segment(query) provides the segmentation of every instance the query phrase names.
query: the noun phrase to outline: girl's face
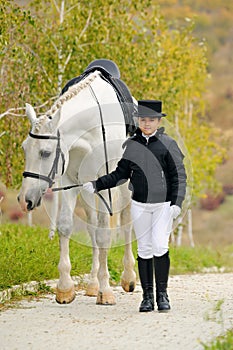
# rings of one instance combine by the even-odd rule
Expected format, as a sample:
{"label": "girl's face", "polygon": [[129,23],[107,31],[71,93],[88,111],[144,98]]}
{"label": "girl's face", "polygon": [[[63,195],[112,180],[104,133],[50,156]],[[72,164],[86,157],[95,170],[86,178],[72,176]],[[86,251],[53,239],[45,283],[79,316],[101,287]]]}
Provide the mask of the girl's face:
{"label": "girl's face", "polygon": [[154,133],[158,128],[160,124],[161,118],[141,117],[139,117],[139,127],[144,134],[149,136],[150,135]]}

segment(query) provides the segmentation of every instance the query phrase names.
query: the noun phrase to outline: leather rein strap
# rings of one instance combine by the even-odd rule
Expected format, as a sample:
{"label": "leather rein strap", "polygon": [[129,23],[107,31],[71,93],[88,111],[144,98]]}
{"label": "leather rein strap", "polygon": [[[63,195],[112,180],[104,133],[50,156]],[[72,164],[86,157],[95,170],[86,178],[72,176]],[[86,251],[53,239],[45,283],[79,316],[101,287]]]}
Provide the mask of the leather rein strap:
{"label": "leather rein strap", "polygon": [[[97,104],[99,111],[100,116],[102,133],[103,139],[104,150],[105,160],[106,173],[107,175],[109,174],[108,159],[107,149],[106,140],[106,136],[103,118],[101,107],[96,95],[93,89],[90,84],[89,88]],[[111,191],[112,190],[108,189],[109,203],[110,204],[109,208],[103,196],[97,192],[96,192],[98,195],[103,201],[107,207],[108,210],[110,215],[112,216],[113,215],[112,210],[112,200]]]}

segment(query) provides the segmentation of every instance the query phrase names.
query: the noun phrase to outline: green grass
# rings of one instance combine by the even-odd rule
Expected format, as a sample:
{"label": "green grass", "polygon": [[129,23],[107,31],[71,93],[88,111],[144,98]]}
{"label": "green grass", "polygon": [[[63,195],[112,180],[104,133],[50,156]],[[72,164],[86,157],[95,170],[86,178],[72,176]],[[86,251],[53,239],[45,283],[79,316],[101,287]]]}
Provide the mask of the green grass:
{"label": "green grass", "polygon": [[[49,230],[39,227],[30,227],[22,225],[10,224],[0,225],[0,291],[13,286],[13,285],[20,284],[31,281],[43,281],[47,279],[55,279],[59,277],[57,266],[59,261],[59,245],[58,234],[52,241],[48,237]],[[90,273],[92,260],[92,248],[78,243],[71,239],[70,242],[70,257],[72,266],[71,275],[75,276]],[[119,283],[121,273],[123,267],[122,260],[124,252],[124,246],[111,248],[109,255],[109,270],[111,279],[113,283]],[[134,243],[134,252],[136,247]]]}
{"label": "green grass", "polygon": [[[0,290],[6,289],[14,285],[32,281],[43,281],[47,279],[56,279],[59,277],[57,267],[59,259],[59,249],[58,234],[52,241],[48,239],[48,230],[40,227],[31,227],[14,224],[0,225]],[[172,246],[170,250],[171,262],[171,274],[180,274],[197,272],[201,272],[203,268],[215,266],[219,268],[224,266],[227,271],[233,271],[233,245],[219,251],[210,248],[200,247],[193,248],[185,247],[176,248]],[[92,257],[92,249],[73,240],[70,240],[70,257],[72,266],[71,275],[74,276],[90,273]],[[111,248],[108,257],[108,263],[111,281],[112,285],[119,283],[123,267],[122,261],[124,252],[124,245],[120,245]],[[136,249],[136,243],[134,240],[133,245],[133,250],[135,258],[137,254]]]}
{"label": "green grass", "polygon": [[[40,227],[30,227],[19,225],[6,224],[0,227],[1,234],[0,237],[0,268],[1,272],[0,277],[0,290],[19,284],[33,280],[36,281],[41,281],[47,279],[53,279],[58,278],[58,272],[57,267],[59,259],[59,249],[58,234],[52,241],[48,239],[48,230]],[[92,252],[90,248],[82,246],[80,248],[76,243],[71,240],[70,243],[70,253],[72,265],[72,274],[77,275],[89,272],[91,265],[91,260]]]}
{"label": "green grass", "polygon": [[224,271],[228,272],[233,271],[233,245],[218,249],[216,248],[201,246],[197,246],[194,248],[181,246],[180,248],[174,247],[170,247],[171,265],[171,274],[199,273],[206,269],[211,269],[214,267],[216,271],[224,267]]}
{"label": "green grass", "polygon": [[218,337],[209,344],[202,344],[204,350],[232,350],[233,348],[233,328],[229,330],[225,333],[225,334]]}

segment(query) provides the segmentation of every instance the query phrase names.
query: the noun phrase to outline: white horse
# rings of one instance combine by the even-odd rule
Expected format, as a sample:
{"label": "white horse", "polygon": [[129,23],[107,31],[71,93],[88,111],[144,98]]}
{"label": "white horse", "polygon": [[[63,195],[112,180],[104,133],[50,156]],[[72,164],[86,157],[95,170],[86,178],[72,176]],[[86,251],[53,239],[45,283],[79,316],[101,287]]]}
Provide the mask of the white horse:
{"label": "white horse", "polygon": [[[72,86],[62,95],[58,99],[46,114],[39,117],[37,117],[32,105],[26,104],[26,113],[31,123],[31,130],[27,138],[23,143],[23,147],[25,154],[25,168],[24,177],[18,199],[22,209],[29,211],[40,205],[43,194],[59,179],[61,186],[68,186],[79,183],[80,187],[72,188],[66,191],[62,191],[61,206],[57,223],[60,245],[60,257],[58,268],[60,274],[57,286],[56,301],[60,303],[71,303],[75,297],[74,283],[70,275],[71,265],[69,255],[69,240],[72,232],[73,222],[73,213],[75,208],[77,195],[81,193],[84,207],[87,217],[87,229],[92,239],[93,258],[89,284],[87,288],[87,295],[97,295],[97,304],[115,304],[115,298],[109,283],[109,275],[107,263],[108,250],[111,244],[111,229],[109,225],[109,214],[103,201],[83,190],[81,185],[106,173],[106,160],[110,171],[114,168],[122,153],[122,144],[126,137],[124,116],[115,92],[111,85],[101,78],[101,73],[96,70],[79,83]],[[134,269],[135,260],[131,248],[131,226],[129,210],[129,193],[124,184],[111,191],[114,199],[114,191],[120,191],[119,199],[120,208],[116,209],[115,213],[120,210],[121,224],[125,237],[124,270],[121,277],[121,285],[125,291],[133,291],[136,284],[136,275]],[[102,196],[108,201],[107,191],[103,191]],[[103,132],[106,139],[104,150]]]}

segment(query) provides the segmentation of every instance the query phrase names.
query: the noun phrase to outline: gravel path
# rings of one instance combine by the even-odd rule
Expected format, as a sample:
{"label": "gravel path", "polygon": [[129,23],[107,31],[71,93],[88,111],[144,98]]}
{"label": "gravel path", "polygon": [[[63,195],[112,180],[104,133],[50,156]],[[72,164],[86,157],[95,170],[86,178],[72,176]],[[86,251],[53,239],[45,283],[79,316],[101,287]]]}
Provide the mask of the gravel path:
{"label": "gravel path", "polygon": [[54,350],[84,350],[88,349],[115,350],[133,350],[137,349],[158,350],[193,350],[204,349],[200,342],[208,342],[215,337],[233,326],[233,274],[212,274],[171,276],[169,282],[169,294],[172,308],[169,313],[161,314],[156,311],[149,313],[139,313],[138,309],[141,299],[141,290],[139,284],[134,293],[124,293],[120,287],[113,288],[117,299],[117,304],[113,306],[101,306],[95,304],[95,298],[86,297],[83,291],[78,291],[75,301],[68,305],[58,305],[51,294],[37,300],[22,301],[14,308],[9,309],[0,313],[0,350],[7,350],[41,350],[45,349]]}

